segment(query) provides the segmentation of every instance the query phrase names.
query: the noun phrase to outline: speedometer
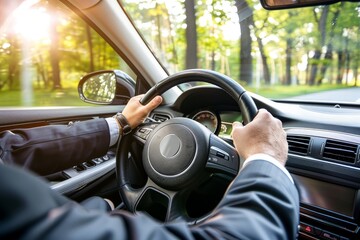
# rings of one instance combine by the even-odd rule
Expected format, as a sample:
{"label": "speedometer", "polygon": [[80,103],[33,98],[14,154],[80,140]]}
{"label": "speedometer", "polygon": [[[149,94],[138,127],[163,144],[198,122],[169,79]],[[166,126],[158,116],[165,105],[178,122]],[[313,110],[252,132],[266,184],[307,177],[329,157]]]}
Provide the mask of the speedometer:
{"label": "speedometer", "polygon": [[200,123],[209,129],[211,132],[216,133],[216,132],[218,128],[219,122],[218,118],[216,114],[210,111],[201,111],[194,115],[192,119]]}

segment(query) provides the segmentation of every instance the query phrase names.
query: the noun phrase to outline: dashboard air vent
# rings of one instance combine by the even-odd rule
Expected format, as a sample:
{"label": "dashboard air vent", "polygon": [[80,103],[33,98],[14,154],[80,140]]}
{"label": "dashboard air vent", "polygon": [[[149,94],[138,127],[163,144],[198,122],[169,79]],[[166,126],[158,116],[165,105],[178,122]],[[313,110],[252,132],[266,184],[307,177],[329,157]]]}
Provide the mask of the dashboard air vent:
{"label": "dashboard air vent", "polygon": [[153,119],[157,121],[163,122],[170,119],[170,116],[163,114],[159,114],[157,113],[153,115]]}
{"label": "dashboard air vent", "polygon": [[358,145],[344,142],[331,140],[327,140],[324,149],[323,154],[323,158],[327,159],[332,160],[340,161],[350,163],[355,163],[357,153]]}
{"label": "dashboard air vent", "polygon": [[309,147],[310,141],[310,137],[303,136],[289,135],[288,134],[287,138],[289,150],[290,153],[295,153],[303,155],[307,155]]}

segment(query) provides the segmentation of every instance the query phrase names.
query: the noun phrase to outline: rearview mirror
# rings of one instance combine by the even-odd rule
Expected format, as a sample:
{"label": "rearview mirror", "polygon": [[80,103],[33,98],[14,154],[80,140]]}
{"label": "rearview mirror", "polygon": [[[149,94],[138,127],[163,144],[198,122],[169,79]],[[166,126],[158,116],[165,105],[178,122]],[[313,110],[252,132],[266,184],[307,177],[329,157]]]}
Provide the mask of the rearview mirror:
{"label": "rearview mirror", "polygon": [[265,9],[271,10],[280,9],[297,8],[309,6],[324,5],[340,2],[340,0],[260,0],[262,5]]}
{"label": "rearview mirror", "polygon": [[134,96],[135,92],[135,82],[129,75],[122,71],[118,70],[104,70],[91,73],[84,76],[80,81],[78,85],[78,92],[81,100],[89,103],[98,104],[110,104],[115,105],[126,104],[130,98]]}

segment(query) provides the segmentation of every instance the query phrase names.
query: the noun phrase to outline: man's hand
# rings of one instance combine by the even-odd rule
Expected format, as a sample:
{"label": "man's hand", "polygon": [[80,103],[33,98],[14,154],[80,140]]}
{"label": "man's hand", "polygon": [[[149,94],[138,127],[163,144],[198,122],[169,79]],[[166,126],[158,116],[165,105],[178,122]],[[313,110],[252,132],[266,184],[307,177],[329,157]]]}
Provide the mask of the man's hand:
{"label": "man's hand", "polygon": [[269,112],[264,109],[260,109],[254,120],[249,123],[245,126],[238,122],[233,123],[232,137],[234,141],[234,144],[240,156],[246,159],[252,155],[259,153],[264,153],[269,155],[273,157],[277,160],[283,165],[285,165],[287,158],[288,146],[286,138],[286,133],[282,127],[282,122],[278,119],[274,118]]}
{"label": "man's hand", "polygon": [[132,97],[127,104],[122,112],[122,113],[126,118],[128,122],[132,129],[136,127],[143,122],[150,112],[161,104],[162,100],[162,96],[157,96],[152,99],[148,104],[144,105],[143,105],[139,102],[140,100],[144,95],[139,95]]}

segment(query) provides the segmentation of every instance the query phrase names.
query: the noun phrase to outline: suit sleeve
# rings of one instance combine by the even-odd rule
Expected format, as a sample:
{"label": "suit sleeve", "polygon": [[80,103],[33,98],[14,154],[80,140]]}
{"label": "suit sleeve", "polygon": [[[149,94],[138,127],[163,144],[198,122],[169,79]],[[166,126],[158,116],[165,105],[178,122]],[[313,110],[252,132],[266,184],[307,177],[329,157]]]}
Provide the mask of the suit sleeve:
{"label": "suit sleeve", "polygon": [[296,187],[285,173],[272,163],[261,160],[257,160],[251,162],[242,170],[229,188],[224,198],[219,205],[213,216],[199,227],[194,229],[195,233],[200,235],[204,239],[210,238],[231,239],[297,239],[299,220],[299,197]]}
{"label": "suit sleeve", "polygon": [[95,119],[76,123],[68,125],[53,125],[28,129],[20,129],[12,131],[7,131],[0,133],[0,158],[7,164],[15,164],[31,170],[40,175],[45,175],[57,172],[68,168],[96,157],[105,155],[109,147],[110,138],[108,125],[104,119]]}
{"label": "suit sleeve", "polygon": [[[0,208],[1,213],[0,220],[0,238],[9,238],[16,237],[28,239],[144,239],[296,239],[297,235],[299,219],[299,201],[296,189],[289,179],[279,168],[268,162],[259,160],[249,163],[239,174],[232,183],[223,199],[207,220],[192,226],[180,221],[162,224],[141,213],[135,215],[122,211],[115,211],[110,215],[92,210],[87,210],[52,191],[39,181],[15,169],[8,169],[0,165],[0,186],[6,182],[3,178],[8,178],[6,188],[0,187],[0,195],[8,197],[1,201]],[[31,187],[34,194],[30,194],[25,190]],[[23,202],[27,204],[20,208],[16,205]],[[39,204],[40,200],[44,204]]]}

